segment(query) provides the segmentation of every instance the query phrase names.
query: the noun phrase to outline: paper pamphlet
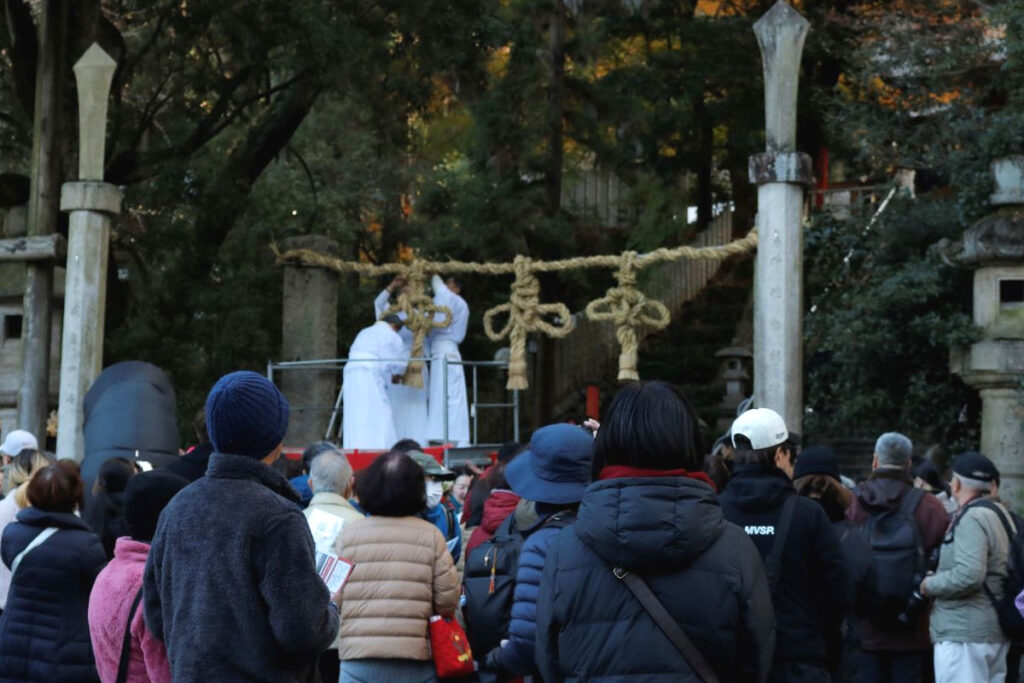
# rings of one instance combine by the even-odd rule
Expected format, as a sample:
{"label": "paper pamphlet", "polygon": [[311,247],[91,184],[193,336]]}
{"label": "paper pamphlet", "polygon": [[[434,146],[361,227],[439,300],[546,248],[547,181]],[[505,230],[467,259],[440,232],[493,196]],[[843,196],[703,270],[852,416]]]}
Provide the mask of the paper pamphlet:
{"label": "paper pamphlet", "polygon": [[342,588],[350,575],[355,565],[347,560],[332,553],[322,553],[318,551],[316,554],[317,568],[321,577],[325,582],[329,591],[332,595]]}
{"label": "paper pamphlet", "polygon": [[336,539],[340,534],[345,522],[344,518],[325,512],[320,509],[312,508],[308,517],[308,521],[315,545],[319,552],[329,553],[333,551]]}
{"label": "paper pamphlet", "polygon": [[316,562],[318,572],[332,594],[338,591],[344,584],[355,565],[334,553],[335,543],[346,521],[338,516],[325,512],[320,509],[312,508],[308,517],[308,521],[316,549]]}

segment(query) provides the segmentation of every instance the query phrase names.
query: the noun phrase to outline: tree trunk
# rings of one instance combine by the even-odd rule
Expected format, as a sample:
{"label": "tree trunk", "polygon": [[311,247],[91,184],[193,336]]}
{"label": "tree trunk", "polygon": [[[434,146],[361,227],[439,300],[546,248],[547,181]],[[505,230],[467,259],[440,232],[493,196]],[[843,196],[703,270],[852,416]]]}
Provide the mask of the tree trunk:
{"label": "tree trunk", "polygon": [[[29,237],[46,235],[55,231],[60,214],[59,206],[61,177],[60,141],[61,97],[64,88],[66,28],[69,5],[67,0],[46,0],[42,6],[40,17],[40,44],[35,92],[33,143],[31,182],[28,216],[28,233]],[[26,287],[24,297],[23,374],[18,407],[18,427],[34,433],[41,442],[45,442],[45,429],[48,412],[53,276],[53,262],[32,262],[27,265]]]}
{"label": "tree trunk", "polygon": [[702,94],[695,97],[693,101],[696,132],[698,139],[698,161],[696,169],[696,177],[697,231],[705,231],[709,226],[713,217],[713,179],[714,155],[714,125],[712,121]]}
{"label": "tree trunk", "polygon": [[565,57],[565,11],[564,0],[553,0],[553,8],[550,25],[551,79],[548,100],[548,123],[549,153],[545,181],[547,200],[547,211],[550,216],[557,216],[560,211],[561,205],[563,150],[564,85]]}

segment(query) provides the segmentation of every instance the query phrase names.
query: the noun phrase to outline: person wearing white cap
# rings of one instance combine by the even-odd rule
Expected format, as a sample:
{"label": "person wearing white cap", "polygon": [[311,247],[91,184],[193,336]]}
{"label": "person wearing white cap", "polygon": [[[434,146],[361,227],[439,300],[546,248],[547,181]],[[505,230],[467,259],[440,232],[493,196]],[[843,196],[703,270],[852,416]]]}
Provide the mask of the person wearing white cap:
{"label": "person wearing white cap", "polygon": [[730,431],[735,453],[734,474],[719,499],[725,518],[746,531],[764,560],[776,618],[776,648],[769,683],[827,682],[838,667],[842,646],[840,628],[850,600],[839,540],[820,504],[797,494],[790,479],[794,465],[789,446],[790,434],[783,420],[774,410],[756,407],[737,417]]}
{"label": "person wearing white cap", "polygon": [[7,475],[12,459],[23,450],[38,450],[38,442],[34,435],[24,430],[14,430],[9,432],[0,447],[0,460],[2,460],[3,469],[0,473],[0,479],[2,479],[2,489],[3,495],[8,494],[12,486]]}

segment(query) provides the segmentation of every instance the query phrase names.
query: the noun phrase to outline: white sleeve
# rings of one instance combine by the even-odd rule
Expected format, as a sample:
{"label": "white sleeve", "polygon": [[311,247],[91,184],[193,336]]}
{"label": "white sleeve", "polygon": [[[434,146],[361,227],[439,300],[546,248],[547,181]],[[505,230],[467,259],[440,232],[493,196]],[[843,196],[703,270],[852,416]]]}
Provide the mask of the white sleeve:
{"label": "white sleeve", "polygon": [[469,315],[468,305],[459,297],[453,295],[454,302],[452,322],[449,328],[449,334],[458,345],[462,343],[466,335],[468,325]]}
{"label": "white sleeve", "polygon": [[396,331],[387,336],[384,346],[385,358],[389,359],[389,362],[385,363],[388,375],[404,375],[409,357],[401,337]]}
{"label": "white sleeve", "polygon": [[383,313],[390,305],[390,293],[386,288],[380,292],[374,300],[375,320],[380,318]]}
{"label": "white sleeve", "polygon": [[448,308],[452,308],[452,301],[455,296],[440,277],[435,274],[431,280],[431,284],[434,294],[433,298],[435,305],[444,306]]}

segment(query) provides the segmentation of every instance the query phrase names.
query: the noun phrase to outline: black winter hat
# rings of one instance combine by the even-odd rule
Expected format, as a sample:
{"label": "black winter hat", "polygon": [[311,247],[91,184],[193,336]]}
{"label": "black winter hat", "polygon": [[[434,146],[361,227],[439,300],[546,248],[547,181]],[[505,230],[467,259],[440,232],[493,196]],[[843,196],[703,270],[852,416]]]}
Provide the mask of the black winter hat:
{"label": "black winter hat", "polygon": [[130,479],[125,490],[124,512],[130,535],[133,540],[150,543],[154,535],[160,514],[173,497],[190,482],[183,478],[167,471],[156,470],[136,475]]}
{"label": "black winter hat", "polygon": [[794,467],[793,480],[805,476],[815,474],[828,475],[837,481],[841,481],[836,454],[832,448],[827,446],[812,446],[801,450]]}
{"label": "black winter hat", "polygon": [[958,455],[954,461],[953,472],[961,476],[983,482],[991,483],[999,480],[999,473],[993,462],[986,456],[978,452],[968,451]]}

